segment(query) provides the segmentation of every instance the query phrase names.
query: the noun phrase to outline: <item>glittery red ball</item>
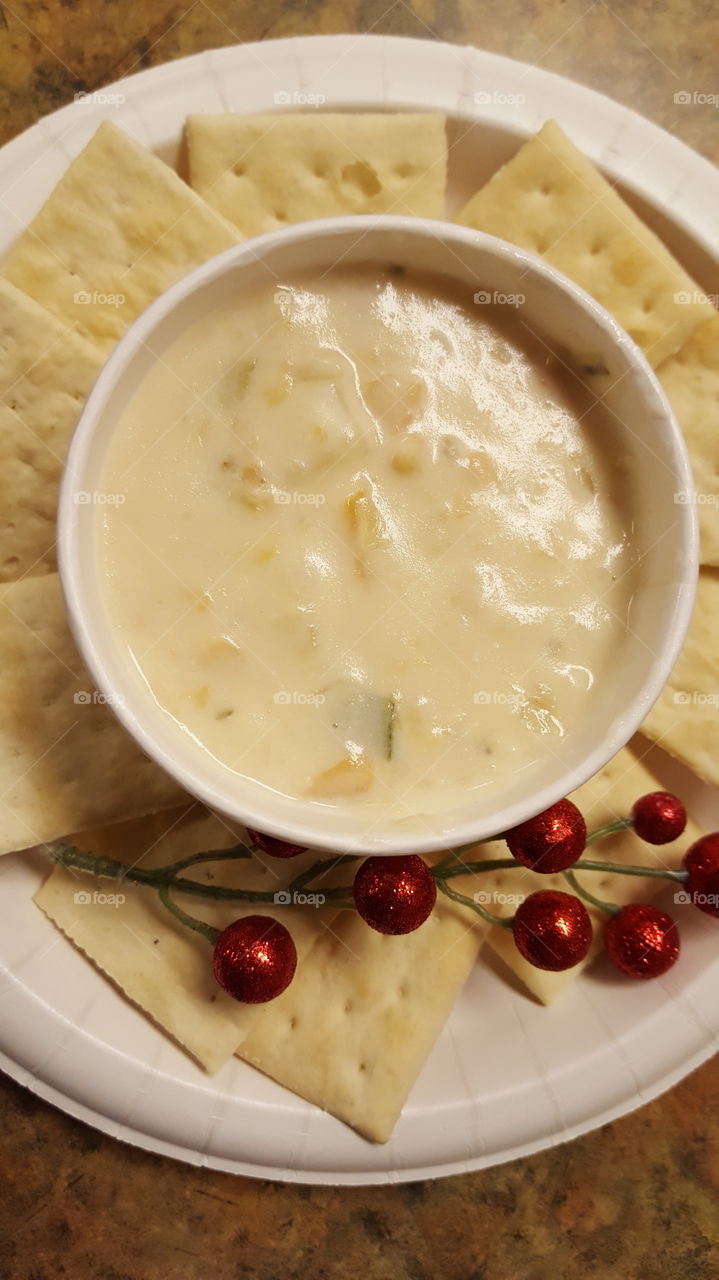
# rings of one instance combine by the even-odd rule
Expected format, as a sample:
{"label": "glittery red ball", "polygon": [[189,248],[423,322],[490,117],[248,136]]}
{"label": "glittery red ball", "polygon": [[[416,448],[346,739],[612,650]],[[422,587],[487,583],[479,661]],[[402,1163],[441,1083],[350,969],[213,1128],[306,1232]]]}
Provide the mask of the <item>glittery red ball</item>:
{"label": "glittery red ball", "polygon": [[550,874],[564,870],[573,865],[585,849],[587,830],[583,816],[575,804],[567,799],[562,799],[544,811],[507,832],[506,841],[513,856],[522,864],[537,872]]}
{"label": "glittery red ball", "polygon": [[277,858],[293,858],[305,852],[307,847],[287,842],[267,835],[261,832],[248,828],[247,832],[251,842],[265,853]]}
{"label": "glittery red ball", "polygon": [[719,917],[719,833],[712,833],[702,837],[693,844],[684,856],[683,864],[688,873],[686,890],[694,905],[704,912],[715,917]]}
{"label": "glittery red ball", "polygon": [[354,881],[353,896],[359,914],[372,928],[384,934],[399,935],[414,931],[428,918],[435,904],[437,894],[436,883],[428,865],[417,855],[401,856],[375,856],[367,858],[358,871]]}
{"label": "glittery red ball", "polygon": [[605,927],[604,940],[608,955],[617,968],[631,977],[646,979],[657,977],[668,971],[677,960],[680,950],[680,941],[678,929],[674,920],[662,910],[647,904],[630,904],[611,917]]}
{"label": "glittery red ball", "polygon": [[214,947],[214,975],[219,985],[238,1001],[251,1004],[267,1002],[280,995],[292,981],[297,966],[297,954],[293,939],[286,927],[269,916],[251,915],[233,922],[220,933]]}
{"label": "glittery red ball", "polygon": [[559,971],[570,968],[586,957],[593,935],[591,920],[582,901],[573,895],[558,891],[544,890],[529,895],[519,906],[513,919],[513,933],[515,944],[524,958],[535,967],[546,970]]}
{"label": "glittery red ball", "polygon": [[677,797],[667,791],[657,791],[640,797],[632,807],[633,826],[636,833],[642,840],[654,845],[661,845],[675,840],[685,829],[687,818],[685,806]]}

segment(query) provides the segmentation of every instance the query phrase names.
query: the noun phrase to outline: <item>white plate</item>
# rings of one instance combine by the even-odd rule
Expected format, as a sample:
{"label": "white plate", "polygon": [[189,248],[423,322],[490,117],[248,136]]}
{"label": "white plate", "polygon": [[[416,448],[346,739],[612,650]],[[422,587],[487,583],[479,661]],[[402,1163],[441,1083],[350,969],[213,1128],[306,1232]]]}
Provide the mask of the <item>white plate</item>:
{"label": "white plate", "polygon": [[[719,933],[716,922],[684,907],[680,915],[684,943],[681,961],[664,980],[635,984],[599,965],[579,980],[549,1012],[510,987],[489,962],[477,964],[388,1144],[373,1146],[235,1059],[210,1079],[123,998],[61,937],[30,901],[46,869],[39,856],[25,854],[0,859],[0,1064],[13,1077],[65,1110],[114,1136],[193,1163],[260,1177],[316,1183],[357,1184],[419,1179],[477,1169],[552,1146],[626,1113],[676,1082],[712,1053],[719,1028]],[[456,208],[548,117],[557,119],[581,147],[611,175],[706,289],[712,289],[715,213],[719,203],[719,175],[710,164],[652,124],[600,95],[543,71],[473,49],[387,37],[331,36],[246,45],[199,55],[141,73],[104,90],[105,99],[74,104],[41,121],[0,151],[0,248],[7,248],[104,117],[109,117],[174,164],[184,118],[189,111],[270,111],[307,105],[302,95],[323,95],[322,109],[439,109],[452,117],[451,196]],[[719,826],[719,797],[658,753],[653,755],[664,784],[678,790],[705,826]]]}

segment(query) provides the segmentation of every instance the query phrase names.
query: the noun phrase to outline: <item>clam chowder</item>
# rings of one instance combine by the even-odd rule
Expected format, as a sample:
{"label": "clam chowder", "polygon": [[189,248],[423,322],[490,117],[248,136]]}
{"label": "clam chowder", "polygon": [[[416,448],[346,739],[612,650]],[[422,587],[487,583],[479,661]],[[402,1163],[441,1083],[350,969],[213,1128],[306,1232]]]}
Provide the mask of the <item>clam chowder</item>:
{"label": "clam chowder", "polygon": [[571,727],[591,713],[622,646],[634,574],[627,486],[608,414],[564,364],[522,322],[521,299],[495,305],[442,279],[369,264],[336,268],[321,278],[293,277],[247,294],[185,331],[154,365],[124,411],[107,456],[103,487],[113,499],[98,508],[108,607],[121,638],[156,702],[218,765],[287,795],[366,810],[368,824],[413,814],[448,812],[469,797],[479,813],[507,779],[545,759]]}

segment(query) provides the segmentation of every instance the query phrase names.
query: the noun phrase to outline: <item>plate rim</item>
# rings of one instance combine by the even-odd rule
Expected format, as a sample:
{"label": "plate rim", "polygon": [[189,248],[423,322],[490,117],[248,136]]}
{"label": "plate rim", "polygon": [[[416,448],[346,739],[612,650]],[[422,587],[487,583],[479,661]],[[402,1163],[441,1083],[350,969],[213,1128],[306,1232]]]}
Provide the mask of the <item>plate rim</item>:
{"label": "plate rim", "polygon": [[279,1172],[276,1167],[204,1154],[191,1147],[173,1143],[116,1121],[29,1072],[0,1049],[0,1070],[38,1097],[71,1117],[124,1144],[192,1166],[250,1178],[294,1185],[351,1187],[394,1184],[441,1179],[484,1170],[527,1158],[553,1148],[561,1146],[618,1120],[658,1098],[700,1067],[715,1054],[711,1044],[697,1051],[691,1058],[663,1076],[650,1089],[643,1089],[640,1099],[631,1098],[594,1116],[585,1124],[577,1125],[549,1142],[543,1137],[509,1148],[490,1160],[469,1159],[368,1174],[364,1171],[324,1171],[286,1168]]}

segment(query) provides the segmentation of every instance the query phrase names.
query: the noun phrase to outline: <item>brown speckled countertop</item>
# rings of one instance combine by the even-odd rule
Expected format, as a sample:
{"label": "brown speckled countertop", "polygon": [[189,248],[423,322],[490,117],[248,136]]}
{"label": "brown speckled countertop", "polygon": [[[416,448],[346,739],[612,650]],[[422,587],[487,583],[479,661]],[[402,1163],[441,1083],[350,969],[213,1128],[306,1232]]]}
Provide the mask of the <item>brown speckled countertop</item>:
{"label": "brown speckled countertop", "polygon": [[[634,1115],[569,1144],[515,1164],[432,1183],[363,1189],[306,1188],[257,1182],[194,1169],[120,1145],[56,1111],[4,1077],[0,1077],[4,1119],[0,1160],[0,1280],[346,1280],[550,1280],[566,1274],[585,1280],[708,1280],[719,1275],[719,1112],[716,1105],[719,1067],[716,1060]],[[98,89],[118,76],[204,49],[249,40],[305,34],[369,31],[470,43],[532,62],[595,87],[640,111],[713,160],[719,160],[719,112],[711,105],[676,106],[676,91],[718,92],[715,52],[719,25],[715,0],[436,0],[191,0],[15,0],[0,4],[0,141],[5,141],[82,90]]]}

